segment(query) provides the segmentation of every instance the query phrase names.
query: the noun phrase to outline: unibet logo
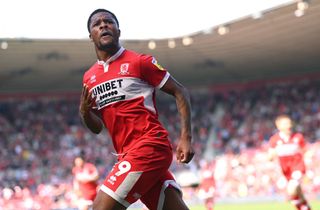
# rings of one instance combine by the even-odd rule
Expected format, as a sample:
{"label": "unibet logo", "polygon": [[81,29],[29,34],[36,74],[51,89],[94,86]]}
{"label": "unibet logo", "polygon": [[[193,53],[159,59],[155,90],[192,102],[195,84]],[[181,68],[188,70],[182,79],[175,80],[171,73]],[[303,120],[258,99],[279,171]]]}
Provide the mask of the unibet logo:
{"label": "unibet logo", "polygon": [[122,85],[123,79],[115,79],[117,80],[113,80],[105,82],[94,87],[92,91],[93,97],[96,97],[96,100],[97,108],[100,109],[107,105],[107,104],[122,100],[126,99],[125,98],[125,95],[119,95],[119,91],[118,90],[122,88]]}

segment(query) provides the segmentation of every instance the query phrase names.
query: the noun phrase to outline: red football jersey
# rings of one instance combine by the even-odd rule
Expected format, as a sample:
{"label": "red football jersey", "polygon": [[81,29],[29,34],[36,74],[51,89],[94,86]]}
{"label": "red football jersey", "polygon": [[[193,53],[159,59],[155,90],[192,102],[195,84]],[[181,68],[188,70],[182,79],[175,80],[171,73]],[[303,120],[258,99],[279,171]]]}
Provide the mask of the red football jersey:
{"label": "red football jersey", "polygon": [[74,167],[72,171],[75,178],[74,178],[76,182],[78,190],[81,192],[81,197],[82,197],[88,200],[93,200],[95,197],[97,192],[97,188],[98,184],[97,181],[79,181],[80,177],[87,177],[94,176],[96,171],[96,169],[94,165],[90,163],[85,163],[83,167],[83,168],[78,167]]}
{"label": "red football jersey", "polygon": [[155,88],[161,88],[170,76],[168,72],[159,65],[154,57],[147,55],[141,54],[122,48],[107,61],[98,61],[84,74],[83,83],[87,85],[92,93],[92,97],[96,98],[96,106],[94,108],[100,112],[103,122],[111,135],[114,147],[118,154],[122,154],[139,147],[143,145],[159,145],[171,146],[168,139],[168,134],[159,121],[157,110],[155,104]]}
{"label": "red football jersey", "polygon": [[305,145],[305,141],[303,135],[300,133],[293,133],[289,138],[285,138],[283,134],[282,136],[281,133],[277,133],[271,137],[270,140],[270,146],[276,150],[276,153],[279,158],[281,167],[287,167],[288,163],[292,164],[296,164],[299,162],[303,162],[303,158],[302,149],[303,149]]}
{"label": "red football jersey", "polygon": [[215,187],[215,182],[213,169],[211,168],[206,168],[201,170],[201,183],[200,187],[204,189],[204,190],[208,190],[212,187]]}

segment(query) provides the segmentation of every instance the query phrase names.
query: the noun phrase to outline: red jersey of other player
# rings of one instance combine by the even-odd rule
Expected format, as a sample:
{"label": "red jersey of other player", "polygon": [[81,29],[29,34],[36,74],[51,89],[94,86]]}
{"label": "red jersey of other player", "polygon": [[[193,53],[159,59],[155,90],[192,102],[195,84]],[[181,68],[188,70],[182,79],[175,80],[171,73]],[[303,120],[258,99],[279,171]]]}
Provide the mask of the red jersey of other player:
{"label": "red jersey of other player", "polygon": [[207,210],[213,210],[214,203],[215,185],[214,172],[214,168],[212,162],[211,164],[206,161],[202,161],[201,163],[200,178],[200,183],[199,190],[198,194],[200,198],[204,200],[205,204]]}
{"label": "red jersey of other player", "polygon": [[305,145],[304,136],[300,133],[291,133],[290,135],[280,132],[278,132],[270,138],[270,145],[274,150],[274,151],[279,158],[280,165],[282,169],[283,173],[288,180],[292,179],[292,178],[296,179],[300,179],[305,172],[305,166],[303,158],[303,150]]}
{"label": "red jersey of other player", "polygon": [[78,208],[81,210],[87,210],[92,204],[95,197],[96,197],[98,184],[97,181],[99,177],[98,172],[96,168],[93,164],[85,162],[83,158],[81,157],[77,157],[74,161],[74,165],[75,165],[72,170],[72,172],[74,176],[74,180],[73,184],[74,186],[74,190],[76,194],[78,199],[77,200]]}
{"label": "red jersey of other player", "polygon": [[276,118],[275,122],[278,132],[271,137],[269,142],[270,146],[269,152],[270,158],[278,156],[281,168],[284,175],[288,179],[287,190],[288,194],[290,197],[291,202],[295,205],[298,210],[311,210],[303,194],[301,187],[301,179],[305,173],[306,168],[303,160],[305,141],[303,135],[300,133],[296,133],[292,131],[293,123],[290,117],[286,115],[281,115]]}

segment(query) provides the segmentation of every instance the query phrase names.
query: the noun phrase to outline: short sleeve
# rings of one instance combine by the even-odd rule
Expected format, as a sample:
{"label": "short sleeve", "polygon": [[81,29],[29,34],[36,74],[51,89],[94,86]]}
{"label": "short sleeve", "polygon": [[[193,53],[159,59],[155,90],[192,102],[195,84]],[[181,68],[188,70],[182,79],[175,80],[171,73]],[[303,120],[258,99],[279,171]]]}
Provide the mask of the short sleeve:
{"label": "short sleeve", "polygon": [[304,148],[305,146],[305,141],[304,137],[301,133],[297,133],[296,136],[296,138],[300,139],[298,141],[300,148]]}
{"label": "short sleeve", "polygon": [[87,85],[88,85],[88,73],[86,72],[83,76],[82,82],[82,86]]}
{"label": "short sleeve", "polygon": [[148,55],[141,55],[140,64],[141,71],[141,75],[142,79],[149,83],[151,85],[159,89],[164,85],[170,76],[169,72],[159,64],[157,60],[153,57]]}
{"label": "short sleeve", "polygon": [[87,172],[88,170],[90,174],[94,173],[96,171],[96,167],[92,164],[91,163],[87,163],[86,166]]}
{"label": "short sleeve", "polygon": [[75,175],[76,173],[76,168],[74,166],[72,169],[72,174]]}

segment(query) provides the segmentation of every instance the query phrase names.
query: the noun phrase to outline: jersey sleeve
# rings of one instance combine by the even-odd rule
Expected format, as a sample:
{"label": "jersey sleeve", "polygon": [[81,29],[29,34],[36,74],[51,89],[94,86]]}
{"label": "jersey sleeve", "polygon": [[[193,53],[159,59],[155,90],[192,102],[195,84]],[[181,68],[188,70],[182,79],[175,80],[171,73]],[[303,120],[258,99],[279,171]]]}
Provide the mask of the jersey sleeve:
{"label": "jersey sleeve", "polygon": [[75,175],[76,173],[76,168],[74,166],[72,169],[72,174]]}
{"label": "jersey sleeve", "polygon": [[161,66],[153,56],[145,55],[141,55],[140,61],[141,75],[142,79],[149,83],[151,85],[159,89],[163,87],[163,86],[166,82],[170,76],[169,72]]}
{"label": "jersey sleeve", "polygon": [[298,143],[300,148],[304,148],[305,146],[305,141],[304,137],[301,133],[297,133],[296,136],[299,140]]}
{"label": "jersey sleeve", "polygon": [[88,86],[89,85],[89,81],[88,83],[89,79],[87,71],[83,76],[82,84],[83,86],[86,85]]}
{"label": "jersey sleeve", "polygon": [[91,175],[97,171],[96,167],[92,164],[90,163],[86,163],[85,168],[86,166],[86,169],[90,175]]}

